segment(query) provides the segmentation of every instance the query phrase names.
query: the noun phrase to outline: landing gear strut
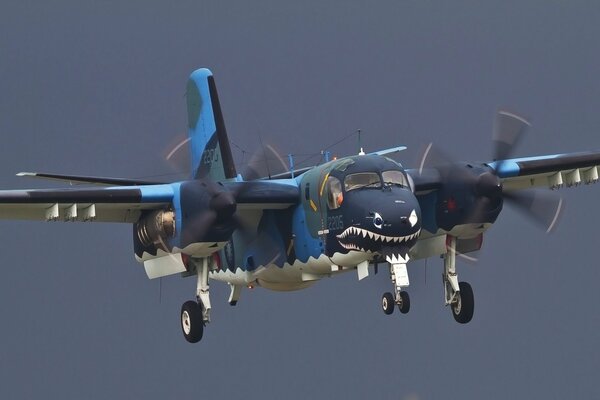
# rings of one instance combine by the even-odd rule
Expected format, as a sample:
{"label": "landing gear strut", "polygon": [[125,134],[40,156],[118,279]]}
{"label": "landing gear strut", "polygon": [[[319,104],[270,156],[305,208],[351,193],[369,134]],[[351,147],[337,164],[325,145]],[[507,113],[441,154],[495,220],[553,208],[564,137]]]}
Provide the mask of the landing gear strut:
{"label": "landing gear strut", "polygon": [[196,301],[188,301],[183,304],[181,310],[181,324],[183,333],[186,340],[191,343],[197,343],[202,339],[204,326],[210,322],[210,312],[211,308],[209,292],[208,273],[209,271],[208,258],[203,258],[198,260],[192,258],[190,261],[196,269],[197,275]]}
{"label": "landing gear strut", "polygon": [[447,251],[444,257],[444,269],[443,278],[445,293],[445,304],[450,306],[455,320],[461,324],[465,324],[471,321],[474,311],[474,296],[471,286],[466,282],[459,282],[456,270],[456,237],[448,236],[447,243]]}
{"label": "landing gear strut", "polygon": [[394,286],[394,295],[389,292],[384,293],[382,297],[382,309],[386,315],[392,314],[394,310],[394,306],[397,305],[401,313],[405,314],[409,312],[410,308],[410,298],[408,292],[401,290],[405,287],[409,286],[409,280],[406,265],[409,260],[408,254],[403,258],[400,256],[394,255],[392,256],[387,256],[386,259],[390,265],[390,277]]}

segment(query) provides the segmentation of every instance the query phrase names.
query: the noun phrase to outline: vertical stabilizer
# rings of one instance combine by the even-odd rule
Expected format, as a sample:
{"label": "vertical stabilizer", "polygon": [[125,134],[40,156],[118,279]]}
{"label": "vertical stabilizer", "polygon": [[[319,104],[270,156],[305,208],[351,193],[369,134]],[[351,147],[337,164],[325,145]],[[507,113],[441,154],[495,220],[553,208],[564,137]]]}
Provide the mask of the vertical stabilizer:
{"label": "vertical stabilizer", "polygon": [[192,165],[191,175],[193,179],[208,178],[217,181],[236,177],[236,172],[227,135],[214,79],[211,71],[204,68],[196,70],[192,73],[188,82],[186,92],[189,133]]}

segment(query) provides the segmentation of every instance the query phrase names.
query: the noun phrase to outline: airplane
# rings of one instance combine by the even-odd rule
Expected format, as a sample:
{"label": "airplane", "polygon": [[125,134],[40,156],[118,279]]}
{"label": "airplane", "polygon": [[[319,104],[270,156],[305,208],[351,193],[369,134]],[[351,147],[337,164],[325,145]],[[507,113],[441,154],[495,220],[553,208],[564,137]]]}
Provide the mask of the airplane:
{"label": "airplane", "polygon": [[403,146],[370,153],[360,149],[359,154],[335,159],[313,166],[255,179],[247,179],[236,170],[212,71],[204,68],[193,71],[187,83],[186,96],[192,173],[188,180],[173,182],[156,182],[134,179],[24,172],[16,175],[85,184],[90,187],[0,191],[0,219],[131,223],[135,257],[143,266],[149,279],[175,275],[196,278],[196,297],[181,306],[181,330],[189,343],[199,342],[211,317],[210,280],[225,282],[230,286],[229,305],[236,305],[244,289],[258,287],[278,291],[291,291],[307,288],[324,278],[354,271],[360,281],[382,266],[389,270],[391,290],[382,295],[381,306],[384,314],[392,314],[396,306],[402,314],[410,311],[408,262],[435,256],[443,258],[444,300],[458,323],[467,324],[474,315],[474,295],[470,284],[458,280],[456,259],[481,249],[484,234],[497,219],[505,203],[512,204],[548,231],[555,227],[562,205],[561,198],[544,196],[538,188],[554,189],[596,183],[599,177],[600,151],[518,158],[511,158],[515,147],[530,124],[526,119],[512,112],[501,110],[496,114],[493,136],[494,158],[487,162],[455,162],[431,145],[427,147],[417,168],[406,168],[387,156],[405,150]]}

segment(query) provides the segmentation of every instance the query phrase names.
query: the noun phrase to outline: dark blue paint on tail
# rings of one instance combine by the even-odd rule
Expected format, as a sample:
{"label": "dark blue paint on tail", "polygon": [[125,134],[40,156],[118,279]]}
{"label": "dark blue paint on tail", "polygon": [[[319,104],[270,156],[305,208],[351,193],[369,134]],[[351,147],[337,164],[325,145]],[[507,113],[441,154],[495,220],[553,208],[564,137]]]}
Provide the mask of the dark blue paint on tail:
{"label": "dark blue paint on tail", "polygon": [[188,82],[186,91],[189,132],[192,164],[191,174],[193,179],[209,178],[216,181],[233,178],[237,176],[226,131],[215,83],[211,71],[207,69],[198,69],[192,73]]}

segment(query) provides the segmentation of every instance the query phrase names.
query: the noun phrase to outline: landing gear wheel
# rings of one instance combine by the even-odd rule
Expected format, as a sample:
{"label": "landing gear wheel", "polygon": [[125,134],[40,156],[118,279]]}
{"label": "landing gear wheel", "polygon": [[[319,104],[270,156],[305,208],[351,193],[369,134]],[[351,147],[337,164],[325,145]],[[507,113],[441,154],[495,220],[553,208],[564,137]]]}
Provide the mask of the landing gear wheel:
{"label": "landing gear wheel", "polygon": [[474,297],[471,285],[466,282],[460,282],[459,287],[460,291],[457,293],[457,297],[455,302],[451,306],[452,311],[454,318],[458,323],[465,324],[471,321],[474,311]]}
{"label": "landing gear wheel", "polygon": [[389,292],[387,292],[383,294],[382,299],[382,308],[385,314],[388,315],[392,314],[394,310],[395,303],[393,295]]}
{"label": "landing gear wheel", "polygon": [[406,314],[409,312],[410,308],[410,299],[409,294],[405,291],[401,291],[400,294],[400,302],[398,305],[399,310],[402,314]]}
{"label": "landing gear wheel", "polygon": [[204,324],[200,305],[194,301],[187,301],[182,305],[181,312],[181,324],[183,333],[186,340],[191,343],[196,343],[202,340]]}

